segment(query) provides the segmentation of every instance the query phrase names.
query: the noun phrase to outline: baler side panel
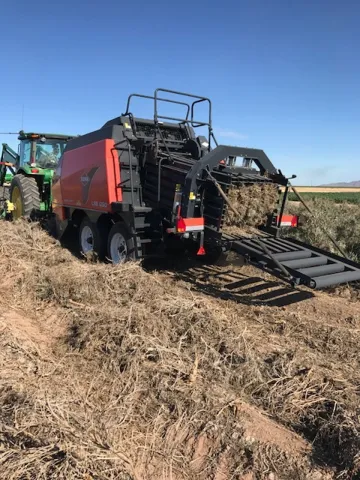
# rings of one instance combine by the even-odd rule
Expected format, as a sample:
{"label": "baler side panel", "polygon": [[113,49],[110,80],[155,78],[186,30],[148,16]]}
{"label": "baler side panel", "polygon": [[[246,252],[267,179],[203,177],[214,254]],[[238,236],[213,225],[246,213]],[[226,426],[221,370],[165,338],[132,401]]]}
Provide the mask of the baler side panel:
{"label": "baler side panel", "polygon": [[65,152],[62,166],[61,179],[61,190],[64,206],[68,206],[80,208],[107,212],[111,212],[111,203],[122,201],[122,195],[121,188],[118,186],[120,182],[120,169],[117,150],[114,150],[114,140],[106,139]]}

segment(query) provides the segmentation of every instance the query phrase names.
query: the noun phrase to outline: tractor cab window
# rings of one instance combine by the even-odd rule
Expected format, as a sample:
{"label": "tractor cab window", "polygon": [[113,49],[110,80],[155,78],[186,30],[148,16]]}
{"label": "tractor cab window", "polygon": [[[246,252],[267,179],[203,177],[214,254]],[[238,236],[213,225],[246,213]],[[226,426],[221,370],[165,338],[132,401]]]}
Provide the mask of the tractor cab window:
{"label": "tractor cab window", "polygon": [[64,151],[66,144],[65,140],[48,139],[45,141],[23,140],[21,141],[19,153],[20,157],[20,165],[28,164],[29,165],[34,164],[40,168],[55,169],[57,166],[60,158]]}
{"label": "tractor cab window", "polygon": [[31,150],[32,142],[29,140],[22,140],[20,144],[19,154],[20,160],[20,166],[22,166],[25,164],[30,164],[31,162]]}
{"label": "tractor cab window", "polygon": [[35,161],[36,165],[42,168],[48,168],[53,169],[57,167],[59,160],[64,148],[64,142],[54,141],[48,141],[45,143],[37,142],[36,147]]}

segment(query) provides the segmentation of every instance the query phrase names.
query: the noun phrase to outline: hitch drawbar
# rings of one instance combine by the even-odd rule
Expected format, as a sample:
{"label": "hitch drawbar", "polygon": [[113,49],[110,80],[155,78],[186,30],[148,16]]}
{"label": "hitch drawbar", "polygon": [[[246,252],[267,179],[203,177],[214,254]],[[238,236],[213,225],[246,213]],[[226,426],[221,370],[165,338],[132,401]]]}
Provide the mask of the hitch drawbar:
{"label": "hitch drawbar", "polygon": [[[274,238],[273,236],[261,236],[261,242],[266,248],[261,248],[257,239],[242,237],[233,237],[226,235],[226,240],[230,242],[232,250],[247,258],[253,265],[285,279],[291,278],[291,282],[295,285],[305,285],[313,289],[319,289],[360,280],[360,264],[293,239]],[[289,275],[284,276],[284,268]],[[280,263],[282,268],[278,268]]]}

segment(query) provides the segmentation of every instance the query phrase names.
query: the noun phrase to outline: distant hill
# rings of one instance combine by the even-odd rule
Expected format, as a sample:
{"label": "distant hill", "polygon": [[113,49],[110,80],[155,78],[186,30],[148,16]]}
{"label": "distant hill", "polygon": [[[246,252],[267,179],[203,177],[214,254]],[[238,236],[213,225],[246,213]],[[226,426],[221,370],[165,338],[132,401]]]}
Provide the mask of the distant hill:
{"label": "distant hill", "polygon": [[348,182],[344,182],[334,183],[320,185],[320,186],[325,187],[360,187],[360,180],[356,181]]}

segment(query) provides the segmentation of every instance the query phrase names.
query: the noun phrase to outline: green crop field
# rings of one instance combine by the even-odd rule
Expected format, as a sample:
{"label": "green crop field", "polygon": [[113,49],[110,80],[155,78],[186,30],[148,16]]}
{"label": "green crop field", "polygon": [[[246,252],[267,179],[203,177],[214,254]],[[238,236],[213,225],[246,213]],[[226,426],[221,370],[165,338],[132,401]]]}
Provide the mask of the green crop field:
{"label": "green crop field", "polygon": [[[360,205],[360,192],[350,192],[299,192],[301,196],[305,201],[309,200],[318,199],[320,198],[330,200],[338,204],[341,203],[347,203],[356,204]],[[288,197],[289,201],[298,201],[297,196],[292,192],[290,192]]]}

